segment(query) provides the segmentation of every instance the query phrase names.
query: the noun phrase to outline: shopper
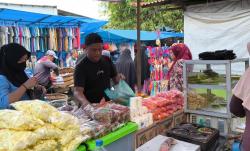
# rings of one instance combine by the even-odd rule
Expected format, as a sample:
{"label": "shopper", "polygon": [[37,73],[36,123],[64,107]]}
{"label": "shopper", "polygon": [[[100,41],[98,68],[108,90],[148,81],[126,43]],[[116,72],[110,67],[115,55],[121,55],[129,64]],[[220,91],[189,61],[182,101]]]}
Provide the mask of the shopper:
{"label": "shopper", "polygon": [[52,62],[56,59],[58,59],[55,52],[53,50],[49,50],[46,52],[46,56],[42,57],[36,64],[34,70],[34,76],[36,76],[39,84],[46,87],[47,89],[50,88],[52,83],[50,79],[51,74],[51,70],[53,70],[57,76],[59,75],[59,71],[58,66],[54,63]]}
{"label": "shopper", "polygon": [[30,56],[30,52],[29,52],[22,46],[18,44],[12,43],[2,46],[0,50],[0,109],[4,109],[8,108],[10,103],[13,103],[22,100],[27,100],[31,98],[32,93],[30,89],[37,85],[37,80],[35,77],[28,79],[27,75],[25,74],[26,62],[29,58]]}
{"label": "shopper", "polygon": [[[248,68],[236,85],[233,90],[233,95],[230,104],[230,110],[235,116],[240,117],[245,117],[246,115],[246,124],[245,131],[243,135],[241,147],[241,151],[250,151],[250,142],[249,144],[250,136],[250,84],[249,86],[250,78],[250,68]],[[249,42],[247,46],[248,50],[248,51],[250,55],[250,44]]]}
{"label": "shopper", "polygon": [[176,89],[182,92],[183,90],[183,66],[184,60],[192,60],[192,55],[188,47],[183,43],[177,43],[179,44],[174,44],[169,48],[170,56],[170,57],[172,61],[172,65],[171,63],[170,67],[167,78],[168,78],[169,82],[169,89]]}
{"label": "shopper", "polygon": [[[141,49],[140,57],[137,53],[137,47],[138,46],[134,45],[135,57],[135,61],[134,59],[136,71],[137,71],[137,60],[139,56],[141,59],[141,85],[144,85],[144,81],[148,80],[150,77],[150,66],[148,60],[149,59],[147,55],[146,54],[147,47],[142,44]],[[137,73],[136,74],[137,76]]]}
{"label": "shopper", "polygon": [[116,84],[120,82],[119,81],[121,77],[117,72],[114,65],[108,57],[104,56],[102,56],[103,45],[103,41],[101,37],[97,34],[96,33],[92,33],[87,36],[86,37],[85,41],[86,49],[86,57],[82,58],[84,59],[76,65],[74,76],[74,95],[81,105],[86,106],[90,104],[91,103],[99,103],[100,101],[103,97],[107,100],[109,98],[105,95],[104,91],[105,89],[110,88],[110,79],[112,79]]}
{"label": "shopper", "polygon": [[125,80],[133,91],[135,90],[136,79],[135,66],[134,61],[132,59],[131,54],[131,50],[130,52],[128,44],[122,44],[120,48],[121,54],[119,58],[116,63],[116,66],[118,73],[122,73],[125,77]]}

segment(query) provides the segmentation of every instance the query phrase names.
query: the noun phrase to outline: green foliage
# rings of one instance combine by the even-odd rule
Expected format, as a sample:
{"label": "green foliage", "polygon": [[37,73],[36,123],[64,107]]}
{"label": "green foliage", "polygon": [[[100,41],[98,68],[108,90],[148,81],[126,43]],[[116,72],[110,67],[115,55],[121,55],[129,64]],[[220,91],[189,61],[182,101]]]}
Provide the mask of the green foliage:
{"label": "green foliage", "polygon": [[[161,5],[163,6],[158,6],[147,8],[142,8],[141,11],[141,18],[142,22],[141,27],[142,30],[154,31],[159,28],[167,26],[172,28],[176,30],[177,31],[183,31],[183,14],[182,10],[172,10],[166,11],[169,6],[165,5]],[[126,0],[119,3],[102,3],[102,5],[104,9],[103,14],[108,16],[109,18],[109,22],[107,26],[104,28],[121,29],[136,29],[136,7],[131,5],[132,2],[136,2],[136,0]],[[153,1],[151,0],[146,0],[148,1]]]}

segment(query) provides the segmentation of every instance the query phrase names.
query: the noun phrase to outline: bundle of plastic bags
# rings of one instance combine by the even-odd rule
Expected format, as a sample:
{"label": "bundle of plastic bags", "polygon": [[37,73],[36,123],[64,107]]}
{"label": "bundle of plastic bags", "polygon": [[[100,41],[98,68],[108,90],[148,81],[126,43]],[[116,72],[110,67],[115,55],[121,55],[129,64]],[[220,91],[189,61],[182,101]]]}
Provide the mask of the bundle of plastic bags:
{"label": "bundle of plastic bags", "polygon": [[109,98],[117,103],[119,103],[123,105],[129,106],[129,101],[130,97],[135,97],[135,93],[133,91],[129,86],[124,80],[121,80],[118,84],[113,87],[115,89],[107,89],[106,88],[105,93]]}

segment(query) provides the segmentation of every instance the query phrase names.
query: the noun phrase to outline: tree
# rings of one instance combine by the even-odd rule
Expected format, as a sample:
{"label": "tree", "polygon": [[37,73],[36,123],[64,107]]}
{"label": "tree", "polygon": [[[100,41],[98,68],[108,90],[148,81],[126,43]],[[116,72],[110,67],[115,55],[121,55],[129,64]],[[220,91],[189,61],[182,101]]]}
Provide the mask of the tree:
{"label": "tree", "polygon": [[[183,31],[183,11],[179,10],[166,11],[168,6],[164,5],[162,6],[158,6],[147,8],[142,8],[141,11],[141,17],[142,21],[141,28],[143,30],[154,31],[157,29],[168,26],[176,30],[177,31]],[[109,18],[109,22],[106,26],[106,28],[119,29],[136,29],[136,7],[132,6],[131,4],[132,2],[136,2],[136,0],[124,0],[124,1],[117,3],[101,3],[104,8],[103,14],[108,16]],[[147,1],[151,1],[153,0],[149,0]]]}

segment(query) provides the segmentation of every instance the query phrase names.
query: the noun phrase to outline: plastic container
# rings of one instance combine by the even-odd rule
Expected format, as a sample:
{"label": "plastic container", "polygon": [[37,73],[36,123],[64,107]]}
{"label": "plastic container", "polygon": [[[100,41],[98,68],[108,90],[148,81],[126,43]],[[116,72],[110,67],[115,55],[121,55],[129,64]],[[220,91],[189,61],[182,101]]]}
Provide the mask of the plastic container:
{"label": "plastic container", "polygon": [[107,151],[103,146],[103,141],[101,140],[96,140],[96,149],[93,151]]}

